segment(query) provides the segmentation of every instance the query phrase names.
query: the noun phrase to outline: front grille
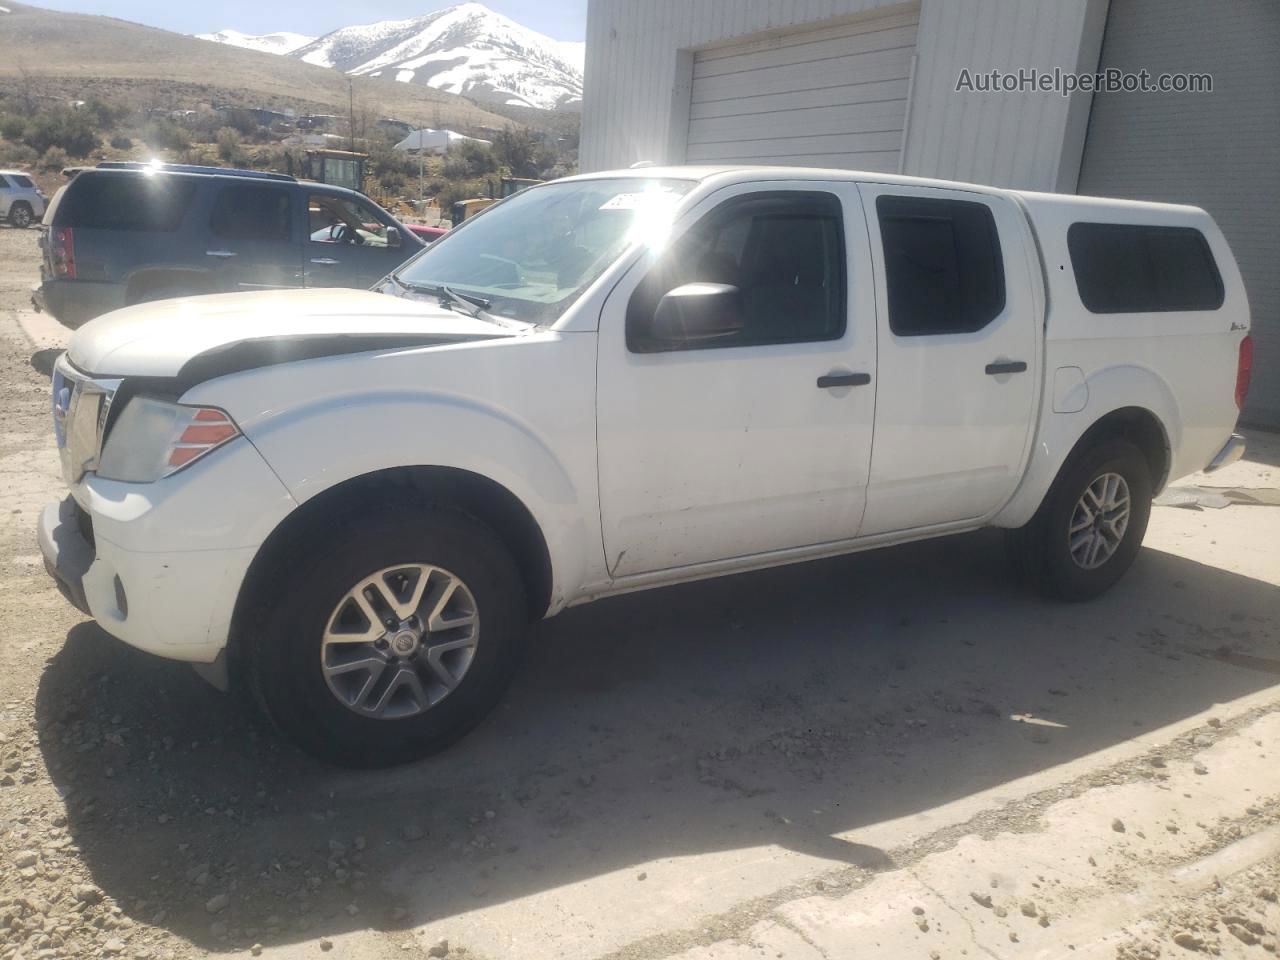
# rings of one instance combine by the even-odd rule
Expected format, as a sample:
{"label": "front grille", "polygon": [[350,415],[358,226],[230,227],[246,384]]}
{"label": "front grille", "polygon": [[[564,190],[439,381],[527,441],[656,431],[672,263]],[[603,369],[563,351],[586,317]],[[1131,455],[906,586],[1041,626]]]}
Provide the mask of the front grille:
{"label": "front grille", "polygon": [[55,433],[63,466],[64,478],[68,484],[77,484],[85,472],[96,469],[112,397],[122,381],[116,378],[108,379],[87,378],[73,369],[63,354],[56,363],[53,380],[53,406]]}

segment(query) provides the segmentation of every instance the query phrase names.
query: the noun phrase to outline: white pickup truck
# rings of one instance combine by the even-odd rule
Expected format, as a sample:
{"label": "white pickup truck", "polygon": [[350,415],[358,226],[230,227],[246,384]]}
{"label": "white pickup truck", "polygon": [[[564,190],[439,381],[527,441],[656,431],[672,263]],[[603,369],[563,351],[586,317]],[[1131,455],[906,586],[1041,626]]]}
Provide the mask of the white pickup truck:
{"label": "white pickup truck", "polygon": [[339,764],[387,764],[421,756],[455,742],[493,707],[516,669],[528,622],[612,594],[993,526],[1007,528],[1020,568],[1057,598],[1088,599],[1116,583],[1138,554],[1153,496],[1169,479],[1238,459],[1244,443],[1232,433],[1250,369],[1249,311],[1239,271],[1219,228],[1197,207],[1047,195],[886,175],[810,169],[670,167],[573,177],[520,192],[456,229],[370,291],[258,291],[149,303],[114,312],[79,329],[54,371],[54,422],[70,497],[43,512],[38,532],[47,567],[68,597],[110,633],[145,651],[193,663],[217,683],[245,683],[272,719],[308,751]]}

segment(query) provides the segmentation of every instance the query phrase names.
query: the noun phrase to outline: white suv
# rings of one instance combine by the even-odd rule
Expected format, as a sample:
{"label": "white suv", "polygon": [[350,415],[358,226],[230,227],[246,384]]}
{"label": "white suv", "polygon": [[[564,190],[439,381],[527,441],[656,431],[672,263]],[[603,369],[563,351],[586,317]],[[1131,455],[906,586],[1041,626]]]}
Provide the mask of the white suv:
{"label": "white suv", "polygon": [[20,171],[8,170],[0,170],[0,220],[4,220],[14,227],[25,228],[41,220],[46,209],[47,199],[28,175]]}
{"label": "white suv", "polygon": [[1113,586],[1138,555],[1153,495],[1169,479],[1239,458],[1244,444],[1231,433],[1250,373],[1249,310],[1236,262],[1212,218],[1194,207],[1036,194],[886,175],[812,169],[671,167],[588,175],[526,189],[475,217],[396,270],[374,292],[319,290],[237,293],[142,304],[107,314],[77,331],[53,376],[55,429],[71,497],[44,510],[38,535],[47,566],[68,597],[117,637],[147,651],[197,664],[216,680],[247,683],[271,717],[309,751],[344,764],[394,763],[447,746],[484,718],[517,666],[527,622],[606,595],[992,526],[1006,528],[1022,570],[1052,596],[1076,601]]}

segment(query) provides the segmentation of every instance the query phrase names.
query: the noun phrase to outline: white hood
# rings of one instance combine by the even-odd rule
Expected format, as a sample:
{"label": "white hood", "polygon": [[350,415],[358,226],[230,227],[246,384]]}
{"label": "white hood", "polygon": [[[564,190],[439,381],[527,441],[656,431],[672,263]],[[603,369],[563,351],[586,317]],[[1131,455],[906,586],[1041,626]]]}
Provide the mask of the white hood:
{"label": "white hood", "polygon": [[190,359],[215,349],[248,342],[315,337],[389,338],[438,338],[443,342],[509,336],[519,331],[450,311],[429,299],[407,299],[359,290],[315,289],[222,294],[157,301],[116,310],[81,327],[72,337],[68,351],[69,360],[82,371],[99,376],[174,377]]}

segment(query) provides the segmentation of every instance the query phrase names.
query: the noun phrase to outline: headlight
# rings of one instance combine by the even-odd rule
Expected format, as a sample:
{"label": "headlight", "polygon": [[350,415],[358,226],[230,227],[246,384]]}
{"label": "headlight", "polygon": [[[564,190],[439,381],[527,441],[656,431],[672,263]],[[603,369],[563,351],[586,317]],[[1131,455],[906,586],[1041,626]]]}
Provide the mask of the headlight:
{"label": "headlight", "polygon": [[142,483],[153,482],[176,472],[240,434],[239,429],[225,412],[217,408],[182,405],[137,395],[128,401],[108,434],[96,473],[105,479]]}

